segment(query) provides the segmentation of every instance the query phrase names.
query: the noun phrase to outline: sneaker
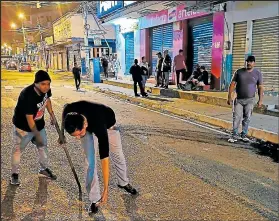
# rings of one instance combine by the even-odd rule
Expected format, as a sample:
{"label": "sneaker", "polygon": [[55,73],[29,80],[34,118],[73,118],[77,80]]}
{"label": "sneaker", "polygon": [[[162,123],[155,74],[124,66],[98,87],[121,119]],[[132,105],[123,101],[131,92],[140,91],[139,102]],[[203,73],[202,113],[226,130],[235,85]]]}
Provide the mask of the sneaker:
{"label": "sneaker", "polygon": [[11,176],[10,180],[10,184],[13,185],[20,185],[19,179],[19,175],[15,173],[14,172]]}
{"label": "sneaker", "polygon": [[241,137],[242,141],[247,142],[251,141],[250,140],[247,136],[246,134],[241,134]]}
{"label": "sneaker", "polygon": [[133,195],[137,195],[138,193],[136,189],[134,188],[129,184],[125,185],[127,186],[122,186],[118,185],[119,188],[123,189],[127,192]]}
{"label": "sneaker", "polygon": [[135,97],[140,97],[140,95],[139,94],[135,94]]}
{"label": "sneaker", "polygon": [[53,174],[51,170],[48,168],[44,169],[46,170],[41,170],[39,171],[39,175],[44,177],[49,178],[53,180],[56,180],[57,178],[57,176]]}
{"label": "sneaker", "polygon": [[98,212],[98,208],[97,203],[91,203],[91,204],[88,209],[88,213],[91,214],[96,214]]}
{"label": "sneaker", "polygon": [[228,139],[228,142],[233,143],[237,142],[238,140],[238,136],[234,135],[232,137]]}
{"label": "sneaker", "polygon": [[148,97],[148,94],[146,93],[141,96],[143,97]]}

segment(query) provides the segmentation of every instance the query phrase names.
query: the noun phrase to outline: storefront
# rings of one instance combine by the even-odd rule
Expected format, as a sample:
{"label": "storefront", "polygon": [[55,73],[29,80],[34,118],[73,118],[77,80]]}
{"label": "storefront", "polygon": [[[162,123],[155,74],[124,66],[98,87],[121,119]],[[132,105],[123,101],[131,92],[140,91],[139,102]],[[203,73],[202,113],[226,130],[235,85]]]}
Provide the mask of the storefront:
{"label": "storefront", "polygon": [[[220,11],[215,12],[195,11],[188,11],[185,5],[179,5],[177,7],[151,14],[144,17],[140,18],[139,25],[140,30],[142,31],[141,45],[141,53],[150,54],[150,58],[148,62],[152,64],[153,76],[154,74],[157,61],[157,53],[168,49],[172,60],[178,54],[180,49],[183,49],[186,60],[187,68],[189,72],[193,72],[193,67],[197,64],[205,66],[207,70],[211,73],[214,79],[214,83],[213,88],[220,90],[222,70],[224,35],[224,12]],[[174,81],[174,73],[170,73],[170,81]],[[147,42],[146,35],[150,35],[150,42]],[[148,29],[148,31],[143,31],[142,30]]]}
{"label": "storefront", "polygon": [[[226,60],[232,59],[232,68],[226,68],[226,74],[230,74],[230,78],[227,79],[227,85],[229,85],[232,75],[236,70],[245,66],[245,58],[249,55],[254,55],[256,60],[255,67],[261,71],[263,75],[264,86],[266,92],[271,91],[278,93],[279,89],[278,86],[279,82],[278,63],[278,55],[279,51],[278,47],[279,29],[278,25],[279,15],[278,11],[279,3],[272,1],[247,1],[243,2],[231,2],[227,3],[226,21],[227,21],[226,29],[227,34],[226,37],[232,45],[231,49],[227,51]],[[228,67],[229,62],[225,61]]]}
{"label": "storefront", "polygon": [[155,73],[156,63],[157,65],[157,60],[158,56],[156,54],[159,52],[163,53],[166,50],[168,50],[171,57],[173,57],[173,24],[171,23],[169,24],[163,25],[155,27],[151,29],[151,45],[152,49],[151,53],[152,61],[152,72]]}

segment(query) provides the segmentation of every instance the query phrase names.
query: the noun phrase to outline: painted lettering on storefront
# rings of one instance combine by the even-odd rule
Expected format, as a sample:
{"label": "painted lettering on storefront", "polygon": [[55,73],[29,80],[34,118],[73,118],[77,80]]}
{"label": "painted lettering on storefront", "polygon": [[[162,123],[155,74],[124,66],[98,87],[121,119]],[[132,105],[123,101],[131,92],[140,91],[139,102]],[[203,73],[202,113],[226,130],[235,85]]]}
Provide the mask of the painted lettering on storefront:
{"label": "painted lettering on storefront", "polygon": [[159,25],[166,24],[168,21],[168,10],[164,10],[157,13],[154,13],[150,15],[140,18],[139,23],[140,30],[141,29],[157,26]]}

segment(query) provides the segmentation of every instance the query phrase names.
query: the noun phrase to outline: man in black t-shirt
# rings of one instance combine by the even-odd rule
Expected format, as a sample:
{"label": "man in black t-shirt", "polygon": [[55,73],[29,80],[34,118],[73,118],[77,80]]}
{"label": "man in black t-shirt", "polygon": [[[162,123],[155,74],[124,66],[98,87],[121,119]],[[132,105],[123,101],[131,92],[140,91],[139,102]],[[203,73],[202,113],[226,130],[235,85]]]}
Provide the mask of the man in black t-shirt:
{"label": "man in black t-shirt", "polygon": [[77,65],[77,63],[74,63],[74,68],[73,66],[72,72],[74,76],[76,88],[78,90],[80,89],[80,85],[81,81],[80,74],[81,70]]}
{"label": "man in black t-shirt", "polygon": [[39,175],[47,177],[56,181],[56,177],[48,167],[48,162],[47,139],[45,129],[44,130],[45,125],[44,116],[45,109],[46,107],[51,117],[52,124],[57,124],[55,116],[53,112],[50,97],[52,96],[51,92],[50,85],[51,80],[47,72],[40,70],[36,74],[34,84],[31,85],[23,89],[19,96],[17,104],[14,111],[13,121],[14,127],[14,147],[12,153],[12,173],[10,181],[12,185],[19,185],[19,169],[20,159],[21,153],[32,139],[34,139],[34,143],[36,144],[38,152],[40,166]]}
{"label": "man in black t-shirt", "polygon": [[[86,165],[86,189],[89,195],[89,198],[91,202],[89,209],[89,213],[96,213],[98,210],[99,203],[103,204],[107,202],[108,195],[109,175],[109,152],[115,167],[118,180],[118,187],[123,189],[133,195],[137,195],[137,190],[132,187],[129,183],[125,158],[122,149],[121,137],[118,129],[115,125],[116,121],[114,111],[110,108],[104,105],[87,101],[77,101],[77,102],[66,104],[63,111],[62,120],[62,137],[64,137],[64,129],[71,135],[81,140],[81,144],[84,150]],[[100,194],[100,190],[96,164],[96,150],[94,148],[94,138],[98,138],[99,148],[99,153],[101,161],[104,184],[104,189],[102,195]],[[59,140],[60,144],[65,143],[65,140]],[[93,134],[95,135],[93,139]]]}

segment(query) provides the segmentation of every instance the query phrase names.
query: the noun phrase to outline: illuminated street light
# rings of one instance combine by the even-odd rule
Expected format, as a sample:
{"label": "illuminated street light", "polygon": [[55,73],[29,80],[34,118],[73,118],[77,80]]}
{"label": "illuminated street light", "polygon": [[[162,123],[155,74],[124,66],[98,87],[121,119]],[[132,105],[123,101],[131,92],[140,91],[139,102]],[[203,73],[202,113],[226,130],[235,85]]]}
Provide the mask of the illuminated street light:
{"label": "illuminated street light", "polygon": [[15,23],[11,23],[11,28],[16,29],[16,24]]}
{"label": "illuminated street light", "polygon": [[24,19],[25,17],[23,13],[19,13],[18,17],[21,19]]}

